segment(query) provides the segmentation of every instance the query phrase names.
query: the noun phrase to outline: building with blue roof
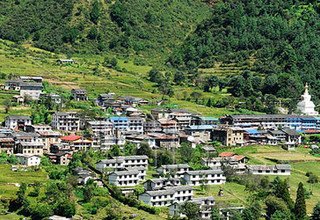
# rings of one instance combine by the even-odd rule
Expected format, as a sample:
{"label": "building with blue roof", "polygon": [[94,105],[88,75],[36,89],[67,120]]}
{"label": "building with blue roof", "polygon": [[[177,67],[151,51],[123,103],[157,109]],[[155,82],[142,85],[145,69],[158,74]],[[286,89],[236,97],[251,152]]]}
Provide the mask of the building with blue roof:
{"label": "building with blue roof", "polygon": [[110,117],[109,120],[113,125],[113,128],[117,130],[123,131],[127,131],[129,128],[129,121],[128,117],[124,117],[118,116],[120,117],[115,116],[117,117]]}

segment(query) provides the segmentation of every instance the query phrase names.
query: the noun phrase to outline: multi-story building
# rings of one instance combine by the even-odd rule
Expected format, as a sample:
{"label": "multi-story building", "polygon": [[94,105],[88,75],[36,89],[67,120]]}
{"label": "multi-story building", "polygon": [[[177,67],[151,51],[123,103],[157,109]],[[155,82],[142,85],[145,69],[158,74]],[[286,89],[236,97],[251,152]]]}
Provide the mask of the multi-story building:
{"label": "multi-story building", "polygon": [[144,126],[143,128],[145,120],[146,119],[139,117],[128,117],[128,131],[142,134],[144,131]]}
{"label": "multi-story building", "polygon": [[20,96],[26,98],[31,98],[33,100],[37,100],[39,99],[42,92],[43,87],[42,83],[34,82],[21,82],[20,85]]}
{"label": "multi-story building", "polygon": [[193,114],[183,109],[172,109],[170,113],[169,114],[168,119],[171,119],[176,121],[179,130],[183,130],[187,127],[191,125],[191,121],[192,121]]}
{"label": "multi-story building", "polygon": [[191,186],[177,186],[173,187],[167,187],[163,190],[149,191],[144,192],[143,194],[139,195],[139,200],[140,200],[146,204],[152,206],[168,206],[175,202],[184,202],[192,199],[193,197],[193,190]]}
{"label": "multi-story building", "polygon": [[[211,219],[212,211],[213,206],[215,205],[215,201],[213,197],[201,197],[197,198],[194,198],[186,202],[190,202],[195,204],[198,205],[200,212],[200,219],[206,220],[207,219]],[[169,206],[169,212],[170,216],[176,216],[181,218],[185,218],[186,217],[185,215],[181,213],[181,205],[185,204],[176,202]]]}
{"label": "multi-story building", "polygon": [[278,164],[276,165],[247,165],[247,171],[249,174],[258,175],[290,175],[291,173],[291,166],[288,164]]}
{"label": "multi-story building", "polygon": [[92,136],[93,143],[93,147],[103,149],[108,149],[113,145],[117,144],[116,142],[116,138],[114,132],[112,123],[108,121],[102,120],[98,120],[96,121],[86,121],[87,125],[86,126],[87,128],[90,132]]}
{"label": "multi-story building", "polygon": [[113,128],[116,130],[123,131],[128,131],[129,127],[129,119],[126,117],[110,117],[109,121],[113,124]]}
{"label": "multi-story building", "polygon": [[68,132],[74,131],[72,132],[79,131],[80,129],[80,119],[77,113],[75,112],[57,112],[53,114],[52,119],[52,128],[55,129],[65,131],[70,131]]}
{"label": "multi-story building", "polygon": [[189,171],[190,167],[188,164],[173,164],[171,165],[163,165],[158,168],[157,171],[160,176],[166,176],[168,175],[172,177],[173,178],[177,178],[184,177],[184,173]]}
{"label": "multi-story building", "polygon": [[72,89],[71,91],[72,97],[74,100],[79,101],[87,101],[88,99],[87,95],[86,90],[82,89]]}
{"label": "multi-story building", "polygon": [[144,122],[144,132],[147,133],[151,132],[152,133],[162,132],[161,125],[159,121],[155,120],[146,120],[148,121]]}
{"label": "multi-story building", "polygon": [[25,127],[32,124],[32,121],[30,116],[22,116],[10,115],[5,118],[5,127],[11,129],[25,130]]}
{"label": "multi-story building", "polygon": [[84,138],[81,136],[76,135],[74,134],[70,134],[72,135],[65,136],[60,138],[62,143],[67,143],[70,147],[72,149],[75,151],[80,151],[84,150],[84,151],[92,147],[92,141]]}
{"label": "multi-story building", "polygon": [[159,190],[165,187],[176,186],[180,186],[181,184],[181,179],[179,178],[156,178],[154,179],[150,179],[145,182],[144,185],[145,190],[148,191]]}
{"label": "multi-story building", "polygon": [[242,128],[236,127],[223,126],[219,126],[219,127],[213,129],[212,136],[212,140],[221,142],[223,145],[228,146],[242,146],[244,143],[244,131]]}
{"label": "multi-story building", "polygon": [[160,127],[164,133],[169,134],[174,134],[178,133],[178,126],[177,121],[168,119],[159,119],[158,122],[160,123]]}
{"label": "multi-story building", "polygon": [[0,133],[0,153],[5,153],[9,155],[13,154],[14,152],[15,142],[13,138],[7,137],[8,136]]}
{"label": "multi-story building", "polygon": [[215,170],[203,170],[189,171],[184,174],[184,177],[183,177],[186,182],[186,184],[194,186],[205,185],[210,185],[223,184],[226,182],[226,178],[224,175],[222,170],[221,169],[217,169]]}
{"label": "multi-story building", "polygon": [[109,174],[108,178],[109,184],[112,184],[118,186],[135,186],[139,183],[140,177],[139,179],[139,174],[140,174],[139,170],[126,170],[124,171],[115,171],[110,174]]}
{"label": "multi-story building", "polygon": [[219,157],[212,157],[214,158],[208,157],[210,158],[202,158],[201,161],[202,165],[205,166],[209,167],[213,169],[221,168],[222,164],[222,162],[223,158]]}
{"label": "multi-story building", "polygon": [[185,130],[186,134],[191,136],[195,138],[196,139],[201,140],[203,142],[209,142],[211,139],[211,133],[213,129],[213,126],[211,125],[193,125],[185,128]]}
{"label": "multi-story building", "polygon": [[40,156],[34,155],[17,154],[15,155],[20,164],[27,166],[39,166],[41,161],[41,160]]}
{"label": "multi-story building", "polygon": [[38,142],[18,142],[16,146],[16,153],[18,153],[26,155],[33,155],[42,156],[43,154],[43,144]]}

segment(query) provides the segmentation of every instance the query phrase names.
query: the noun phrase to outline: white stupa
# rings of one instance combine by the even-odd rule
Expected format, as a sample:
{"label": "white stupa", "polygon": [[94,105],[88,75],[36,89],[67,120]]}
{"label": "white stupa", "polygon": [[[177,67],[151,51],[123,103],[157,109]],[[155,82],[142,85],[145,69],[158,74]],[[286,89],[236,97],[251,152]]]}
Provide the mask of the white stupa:
{"label": "white stupa", "polygon": [[318,112],[314,110],[315,106],[315,105],[311,100],[311,96],[308,91],[308,84],[306,83],[305,87],[305,91],[303,95],[301,95],[301,100],[297,105],[297,111],[301,113],[301,114],[308,115],[318,115]]}

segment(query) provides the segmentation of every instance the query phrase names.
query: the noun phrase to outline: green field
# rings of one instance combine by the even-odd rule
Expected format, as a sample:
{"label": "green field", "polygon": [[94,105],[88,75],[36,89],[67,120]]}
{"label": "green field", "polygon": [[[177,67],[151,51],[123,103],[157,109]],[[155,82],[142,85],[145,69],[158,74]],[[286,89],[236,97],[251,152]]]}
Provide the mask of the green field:
{"label": "green field", "polygon": [[[78,63],[71,65],[60,66],[56,64],[56,60],[65,56],[44,51],[33,47],[27,44],[22,48],[8,41],[0,40],[0,68],[2,73],[13,76],[25,75],[38,76],[43,76],[46,81],[58,88],[63,88],[67,90],[74,88],[83,88],[87,90],[90,99],[96,98],[98,94],[102,93],[113,92],[120,95],[131,95],[147,99],[154,103],[162,99],[162,95],[158,93],[157,89],[153,83],[147,80],[147,72],[152,68],[149,66],[137,66],[131,61],[126,61],[118,59],[119,67],[124,70],[120,72],[113,69],[102,67],[103,56],[88,56],[80,55],[72,57]],[[226,91],[220,92],[203,92],[199,89],[185,86],[174,86],[175,95],[168,100],[168,103],[175,104],[180,108],[185,108],[191,111],[208,116],[219,116],[237,112],[231,109],[221,108],[211,108],[197,104],[192,101],[182,100],[182,94],[186,93],[189,95],[194,91],[200,92],[205,100],[209,98],[216,100],[230,96]],[[0,91],[0,121],[5,117],[4,110],[3,101],[12,97],[15,93],[7,91]],[[30,110],[22,106],[11,107],[9,114],[30,114]],[[5,79],[1,79],[0,84],[5,82]],[[94,69],[99,69],[95,73]]]}
{"label": "green field", "polygon": [[[305,176],[306,172],[312,172],[320,177],[320,161],[318,157],[315,157],[308,153],[310,149],[307,149],[300,147],[295,150],[296,151],[289,152],[277,146],[247,146],[249,147],[238,148],[226,149],[226,151],[232,151],[246,156],[250,159],[248,163],[251,164],[276,164],[268,159],[269,158],[275,159],[283,161],[288,161],[292,167],[292,171],[290,176],[284,176],[280,178],[287,178],[289,179],[291,198],[295,201],[296,193],[299,182],[303,182],[305,189],[312,192],[312,194],[310,198],[306,200],[307,210],[308,214],[312,212],[313,208],[320,200],[320,183],[315,184],[311,184],[307,182],[308,178]],[[235,195],[240,195],[244,202],[249,193],[244,191],[244,188],[240,188],[236,185],[232,188],[228,190],[235,193]],[[275,178],[275,176],[270,176],[269,179],[271,180]],[[224,149],[219,149],[222,151]]]}

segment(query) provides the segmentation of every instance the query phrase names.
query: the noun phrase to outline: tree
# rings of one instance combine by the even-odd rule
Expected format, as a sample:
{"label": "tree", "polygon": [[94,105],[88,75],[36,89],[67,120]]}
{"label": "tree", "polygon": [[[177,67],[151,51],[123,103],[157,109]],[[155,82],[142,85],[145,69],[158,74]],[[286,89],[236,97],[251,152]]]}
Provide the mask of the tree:
{"label": "tree", "polygon": [[287,180],[282,180],[278,177],[276,177],[272,183],[272,193],[279,198],[283,199],[283,201],[285,201],[288,206],[289,209],[292,210],[293,210],[294,205],[292,200],[290,196],[290,193],[288,188],[288,184]]}
{"label": "tree", "polygon": [[214,220],[221,220],[222,219],[218,208],[214,207],[212,209],[211,215],[211,219]]}
{"label": "tree", "polygon": [[134,155],[136,151],[136,147],[135,145],[131,143],[127,143],[127,145],[126,143],[123,149],[125,157],[126,156]]}
{"label": "tree", "polygon": [[12,106],[12,103],[10,99],[5,99],[3,102],[4,107],[5,111],[5,114],[8,114]]}
{"label": "tree", "polygon": [[20,186],[18,191],[16,195],[17,195],[17,197],[16,202],[18,206],[22,206],[26,198],[27,183],[26,185],[26,183],[22,183]]}
{"label": "tree", "polygon": [[311,219],[314,220],[320,220],[320,203],[319,201],[315,207],[314,206],[312,217]]}
{"label": "tree", "polygon": [[149,78],[150,81],[153,82],[160,82],[163,78],[163,74],[158,70],[153,68],[153,69],[150,70],[148,74]]}
{"label": "tree", "polygon": [[70,218],[74,215],[75,215],[76,211],[76,205],[74,201],[66,199],[62,199],[64,200],[60,202],[59,203],[56,209],[55,208],[55,213],[59,215],[64,216]]}
{"label": "tree", "polygon": [[120,156],[121,154],[121,150],[119,146],[118,145],[114,145],[110,150],[109,152],[110,156]]}
{"label": "tree", "polygon": [[101,12],[100,8],[101,6],[98,0],[95,0],[92,7],[90,14],[90,19],[93,23],[97,24],[98,20],[100,16]]}
{"label": "tree", "polygon": [[298,186],[296,200],[295,204],[294,209],[295,216],[297,220],[301,220],[305,219],[306,215],[306,211],[305,194],[305,190],[301,181]]}
{"label": "tree", "polygon": [[185,214],[189,220],[198,220],[200,217],[200,208],[198,204],[191,202],[186,202],[182,205],[181,206],[181,213]]}
{"label": "tree", "polygon": [[198,92],[192,92],[190,95],[190,97],[194,100],[196,101],[194,102],[198,102],[198,101],[202,96],[202,94]]}
{"label": "tree", "polygon": [[278,211],[274,211],[276,212],[271,216],[271,220],[289,220],[291,219],[290,216],[289,216],[285,213],[281,211],[277,210]]}
{"label": "tree", "polygon": [[153,157],[153,152],[149,145],[147,143],[143,142],[139,145],[141,146],[138,148],[136,153],[138,154],[136,155],[145,155],[149,157],[149,158]]}
{"label": "tree", "polygon": [[284,213],[286,213],[287,216],[290,216],[290,211],[287,206],[287,205],[283,200],[283,199],[278,198],[274,196],[270,195],[265,199],[266,209],[266,215],[270,218],[276,211],[280,211]]}
{"label": "tree", "polygon": [[252,203],[248,208],[244,209],[242,215],[241,215],[243,220],[255,220],[260,218],[262,212],[262,208],[259,202],[257,201],[256,201]]}
{"label": "tree", "polygon": [[180,155],[180,157],[182,161],[182,163],[187,163],[191,161],[193,153],[193,149],[191,145],[185,142],[184,142],[180,144],[182,145],[180,146],[182,147],[178,148],[178,151]]}

